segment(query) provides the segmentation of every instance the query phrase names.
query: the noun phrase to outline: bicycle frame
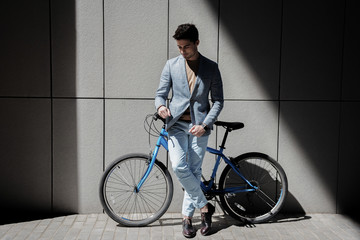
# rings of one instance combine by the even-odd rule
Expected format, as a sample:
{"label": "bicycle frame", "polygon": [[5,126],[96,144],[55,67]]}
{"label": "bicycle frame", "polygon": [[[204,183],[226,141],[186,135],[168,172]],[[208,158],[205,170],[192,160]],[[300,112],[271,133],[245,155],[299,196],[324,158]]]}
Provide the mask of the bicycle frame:
{"label": "bicycle frame", "polygon": [[[247,192],[257,191],[258,187],[252,185],[239,171],[236,167],[223,153],[224,148],[220,146],[219,150],[209,147],[206,149],[209,153],[217,155],[216,161],[211,176],[209,183],[207,186],[201,181],[201,186],[202,190],[206,193],[219,195],[220,194],[232,193]],[[240,176],[248,185],[248,186],[227,188],[222,190],[217,190],[219,189],[213,190],[212,187],[222,158],[226,164],[230,165],[234,172]],[[168,134],[166,130],[164,125],[157,140],[157,142],[149,163],[149,166],[143,177],[142,177],[135,190],[137,192],[138,192],[150,173],[156,160],[160,147],[163,146],[168,152],[168,141],[167,143]],[[246,188],[249,186],[250,188]]]}
{"label": "bicycle frame", "polygon": [[[204,182],[200,182],[202,190],[206,193],[219,195],[220,194],[233,193],[246,192],[250,192],[255,191],[259,188],[257,187],[252,185],[235,166],[230,159],[227,158],[223,153],[224,148],[220,147],[219,150],[209,147],[206,148],[207,152],[217,155],[217,156],[210,180],[208,185],[206,186]],[[221,162],[222,158],[226,164],[230,165],[230,166],[238,176],[239,176],[248,184],[250,188],[247,188],[247,186],[239,187],[228,188],[221,190],[214,190],[212,189],[218,168]]]}

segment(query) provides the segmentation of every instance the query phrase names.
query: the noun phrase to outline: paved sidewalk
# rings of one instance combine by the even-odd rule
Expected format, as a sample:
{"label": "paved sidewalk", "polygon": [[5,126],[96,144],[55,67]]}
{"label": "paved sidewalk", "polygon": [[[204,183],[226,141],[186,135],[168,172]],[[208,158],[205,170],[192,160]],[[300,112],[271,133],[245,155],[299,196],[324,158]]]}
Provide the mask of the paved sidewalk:
{"label": "paved sidewalk", "polygon": [[[120,226],[105,214],[73,215],[20,223],[14,224],[0,225],[0,240],[22,240],[27,239],[40,240],[85,239],[93,240],[97,239],[108,240],[144,240],[148,239],[159,240],[185,239],[181,233],[181,215],[167,213],[158,221],[147,227],[135,228],[128,228]],[[274,239],[279,240],[283,239],[296,240],[300,239],[311,240],[360,240],[360,224],[343,215],[331,214],[312,214],[305,216],[294,217],[278,216],[276,222],[263,224],[249,225],[243,225],[229,217],[215,214],[213,218],[213,230],[211,235],[204,237],[198,232],[197,236],[192,239],[199,239],[230,240],[234,239],[243,240],[259,240]],[[197,214],[194,219],[194,224],[198,229],[200,225],[200,218]]]}

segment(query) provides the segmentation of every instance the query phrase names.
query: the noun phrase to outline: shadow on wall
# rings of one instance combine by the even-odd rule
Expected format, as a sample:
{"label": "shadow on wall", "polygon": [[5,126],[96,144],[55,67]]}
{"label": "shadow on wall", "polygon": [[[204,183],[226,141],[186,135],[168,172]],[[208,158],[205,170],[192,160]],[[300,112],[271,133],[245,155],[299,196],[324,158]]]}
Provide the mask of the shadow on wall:
{"label": "shadow on wall", "polygon": [[51,104],[49,99],[31,99],[8,98],[4,99],[0,99],[0,110],[3,117],[0,118],[0,133],[1,137],[0,152],[1,156],[0,165],[0,224],[30,220],[49,216],[51,209],[51,113]]}
{"label": "shadow on wall", "polygon": [[78,128],[77,124],[78,120],[78,112],[76,96],[77,91],[76,86],[76,58],[76,0],[56,0],[51,2],[51,28],[52,50],[52,78],[53,102],[53,194],[52,213],[55,215],[63,215],[77,213],[79,210],[79,194],[78,145]]}
{"label": "shadow on wall", "polygon": [[[279,98],[279,75],[281,31],[281,0],[273,2],[263,1],[260,3],[243,3],[233,1],[225,7],[220,0],[220,22],[222,34],[227,35],[232,41],[219,44],[230,44],[236,49],[232,49],[236,54],[244,59],[260,84],[258,84],[263,92],[259,99],[263,99],[266,94],[265,99],[276,100]],[[291,188],[289,188],[287,199],[282,212],[287,213],[305,215],[305,211],[297,199],[291,192]],[[246,82],[248,77],[238,76],[238,80],[235,84],[235,89],[242,89],[241,85],[249,85],[254,86],[257,84]],[[254,96],[248,96],[245,89],[238,98],[249,98],[253,100]],[[277,111],[279,103],[278,101],[273,101],[273,110]],[[225,52],[220,52],[219,60],[226,58]],[[212,0],[214,13],[218,11],[218,7]],[[225,96],[225,98],[233,98],[231,91],[228,91],[230,96]],[[224,79],[224,87],[226,90],[226,79]],[[227,63],[219,62],[220,66]],[[238,24],[233,24],[235,20]]]}
{"label": "shadow on wall", "polygon": [[[346,177],[355,181],[356,167],[346,173],[339,170],[338,162],[345,165],[347,160],[343,158],[338,159],[341,145],[339,137],[341,102],[341,88],[342,45],[344,22],[344,3],[333,1],[325,6],[321,5],[322,11],[317,11],[319,4],[306,3],[312,5],[312,10],[310,18],[299,20],[301,9],[308,9],[305,3],[295,9],[289,2],[287,7],[295,13],[286,29],[282,27],[283,1],[258,1],[254,2],[232,1],[227,3],[220,1],[220,12],[216,1],[210,1],[215,15],[220,14],[220,29],[230,37],[235,46],[234,50],[246,60],[269,99],[274,101],[274,109],[280,108],[280,146],[278,158],[290,177],[289,197],[284,208],[285,213],[306,213],[297,197],[310,206],[313,201],[316,205],[313,209],[322,209],[321,203],[315,199],[320,195],[324,198],[326,206],[325,211],[341,213],[352,215],[358,211],[355,201],[351,201],[354,210],[342,212],[345,207],[340,199],[349,198],[349,194],[339,197],[338,188],[343,188],[341,179]],[[292,138],[292,144],[297,149],[287,149],[287,136]],[[313,186],[310,179],[320,179]],[[331,15],[332,20],[325,23],[323,19],[327,19]],[[317,32],[316,27],[310,27],[317,24],[321,30]],[[290,193],[296,188],[297,196]],[[239,75],[239,86],[243,80]],[[305,28],[295,29],[303,24]],[[293,150],[297,151],[292,159]],[[220,62],[223,57],[220,50]]]}
{"label": "shadow on wall", "polygon": [[[1,44],[5,49],[6,62],[11,63],[11,67],[4,68],[0,75],[1,80],[0,107],[2,114],[0,121],[1,144],[0,177],[0,224],[10,223],[44,218],[77,212],[78,206],[78,195],[77,144],[77,128],[76,124],[77,112],[76,101],[67,99],[56,99],[56,97],[68,97],[75,96],[76,90],[75,73],[76,65],[75,0],[61,1],[41,1],[31,2],[25,1],[9,2],[3,5],[3,11],[1,27],[2,31]],[[63,89],[67,90],[68,95],[63,94]]]}

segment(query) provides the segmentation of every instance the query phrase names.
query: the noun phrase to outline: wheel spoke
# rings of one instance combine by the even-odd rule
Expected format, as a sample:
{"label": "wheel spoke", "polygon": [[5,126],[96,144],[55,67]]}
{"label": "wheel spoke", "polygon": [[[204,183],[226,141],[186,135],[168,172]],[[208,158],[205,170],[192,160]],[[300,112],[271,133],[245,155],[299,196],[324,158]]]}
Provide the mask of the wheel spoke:
{"label": "wheel spoke", "polygon": [[[257,193],[256,191],[256,195],[263,201],[271,208],[273,208],[276,204],[276,202],[272,200],[269,196],[262,191],[260,190],[259,189]],[[265,196],[265,197],[264,199],[261,195]]]}

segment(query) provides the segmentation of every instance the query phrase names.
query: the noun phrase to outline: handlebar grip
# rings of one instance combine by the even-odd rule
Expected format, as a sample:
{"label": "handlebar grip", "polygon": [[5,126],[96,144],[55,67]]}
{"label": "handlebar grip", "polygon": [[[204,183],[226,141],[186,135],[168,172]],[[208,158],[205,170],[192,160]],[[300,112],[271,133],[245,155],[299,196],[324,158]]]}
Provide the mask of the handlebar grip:
{"label": "handlebar grip", "polygon": [[165,125],[166,121],[167,120],[163,119],[157,112],[155,114],[154,112],[153,118],[156,122],[159,118]]}

